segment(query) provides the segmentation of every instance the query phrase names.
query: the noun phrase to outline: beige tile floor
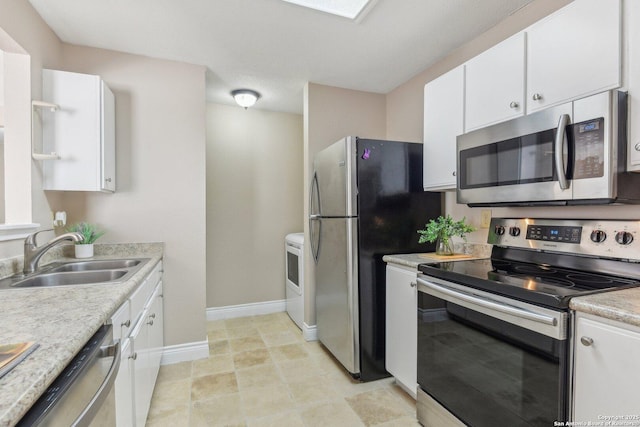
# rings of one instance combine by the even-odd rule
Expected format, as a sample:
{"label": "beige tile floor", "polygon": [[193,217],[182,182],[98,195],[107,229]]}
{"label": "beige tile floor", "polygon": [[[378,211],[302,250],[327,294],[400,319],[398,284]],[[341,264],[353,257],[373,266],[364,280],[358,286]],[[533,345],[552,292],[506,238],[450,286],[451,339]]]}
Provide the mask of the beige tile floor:
{"label": "beige tile floor", "polygon": [[305,342],[300,331],[284,312],[274,314],[208,322],[208,333],[210,355],[208,359],[162,366],[155,389],[147,422],[148,427],[215,426],[309,426],[418,426],[415,415],[415,402],[389,379],[366,383],[355,382],[318,342]]}

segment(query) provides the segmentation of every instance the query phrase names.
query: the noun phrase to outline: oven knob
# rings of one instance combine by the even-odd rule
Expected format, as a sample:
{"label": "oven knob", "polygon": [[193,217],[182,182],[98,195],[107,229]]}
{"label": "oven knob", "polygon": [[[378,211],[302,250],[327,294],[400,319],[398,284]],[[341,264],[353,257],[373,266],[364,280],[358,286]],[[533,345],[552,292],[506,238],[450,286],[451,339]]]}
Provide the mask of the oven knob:
{"label": "oven knob", "polygon": [[510,227],[509,232],[510,235],[514,237],[515,237],[519,236],[521,231],[519,227]]}
{"label": "oven knob", "polygon": [[495,227],[495,234],[500,235],[498,236],[504,235],[505,231],[505,227],[500,225],[496,226]]}
{"label": "oven knob", "polygon": [[621,231],[616,234],[615,238],[616,242],[622,245],[629,245],[633,240],[633,236],[630,232]]}
{"label": "oven knob", "polygon": [[600,243],[605,241],[607,236],[605,232],[601,230],[595,230],[591,233],[590,237],[592,241],[596,243]]}

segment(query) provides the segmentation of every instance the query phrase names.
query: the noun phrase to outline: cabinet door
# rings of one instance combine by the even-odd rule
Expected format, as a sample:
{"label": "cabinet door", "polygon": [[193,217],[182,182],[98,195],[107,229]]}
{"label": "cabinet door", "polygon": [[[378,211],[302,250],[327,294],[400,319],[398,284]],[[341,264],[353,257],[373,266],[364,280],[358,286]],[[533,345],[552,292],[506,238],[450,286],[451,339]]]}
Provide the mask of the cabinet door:
{"label": "cabinet door", "polygon": [[161,360],[164,345],[163,332],[163,286],[161,281],[157,287],[152,297],[149,312],[149,338],[150,370],[151,376],[150,381],[152,384],[152,390],[156,380]]}
{"label": "cabinet door", "polygon": [[55,70],[44,69],[43,74],[43,100],[58,105],[58,109],[53,113],[42,115],[42,124],[43,152],[57,152],[61,159],[43,162],[43,186],[45,190],[88,191],[115,191],[115,106],[113,94],[106,86],[99,76]]}
{"label": "cabinet door", "polygon": [[385,358],[386,368],[405,389],[415,398],[417,389],[417,291],[416,285],[417,272],[407,270],[391,265],[387,265],[386,270],[386,339]]}
{"label": "cabinet door", "polygon": [[621,83],[621,13],[620,0],[577,0],[527,29],[527,114],[532,112],[577,98],[619,87]]}
{"label": "cabinet door", "polygon": [[149,325],[147,319],[150,312],[145,308],[136,326],[132,332],[130,338],[132,345],[132,357],[133,362],[132,367],[133,375],[132,373],[134,400],[135,422],[135,426],[144,426],[146,421],[150,403],[153,386],[150,387],[150,366],[149,343]]}
{"label": "cabinet door", "polygon": [[465,132],[524,115],[525,77],[525,33],[519,33],[475,57],[465,64]]}
{"label": "cabinet door", "polygon": [[626,79],[625,85],[628,90],[629,95],[628,100],[628,123],[629,129],[628,147],[627,151],[628,155],[627,171],[640,171],[640,32],[637,27],[637,22],[640,22],[640,2],[636,1],[627,1],[624,5],[625,33],[626,47],[625,54],[627,67],[625,79]]}
{"label": "cabinet door", "polygon": [[133,362],[131,358],[132,351],[132,347],[129,339],[124,339],[121,343],[122,347],[121,360],[119,370],[115,382],[116,414],[117,426],[134,426],[134,418],[132,379],[132,371],[131,366]]}
{"label": "cabinet door", "polygon": [[456,137],[463,133],[464,115],[464,66],[460,66],[426,84],[424,91],[424,140],[423,185],[425,190],[435,191],[456,189]]}
{"label": "cabinet door", "polygon": [[101,82],[102,107],[101,116],[101,191],[115,192],[116,187],[116,173],[115,169],[116,165],[115,140],[115,99],[112,91],[108,88],[104,82]]}
{"label": "cabinet door", "polygon": [[[635,332],[626,328],[613,326],[578,315],[576,329],[574,387],[574,420],[584,422],[602,422],[602,416],[628,415],[639,415],[640,405],[637,390],[640,379],[640,332]],[[639,418],[629,421],[640,423]]]}

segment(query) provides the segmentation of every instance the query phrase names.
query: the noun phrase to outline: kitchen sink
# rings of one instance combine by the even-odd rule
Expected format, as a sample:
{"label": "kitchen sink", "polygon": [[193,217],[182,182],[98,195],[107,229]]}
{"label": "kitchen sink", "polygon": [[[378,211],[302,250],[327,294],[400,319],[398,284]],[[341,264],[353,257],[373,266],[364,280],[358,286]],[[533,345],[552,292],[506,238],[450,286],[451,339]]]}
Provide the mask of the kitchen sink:
{"label": "kitchen sink", "polygon": [[127,269],[139,265],[142,261],[138,259],[120,259],[118,260],[96,260],[73,262],[66,263],[52,269],[51,272],[70,272],[83,271],[104,270],[108,270],[125,268]]}
{"label": "kitchen sink", "polygon": [[76,261],[53,263],[45,266],[35,274],[27,276],[19,274],[0,280],[0,289],[31,288],[53,287],[75,285],[100,284],[111,284],[120,283],[127,280],[139,270],[149,259],[144,257],[143,259],[120,259]]}

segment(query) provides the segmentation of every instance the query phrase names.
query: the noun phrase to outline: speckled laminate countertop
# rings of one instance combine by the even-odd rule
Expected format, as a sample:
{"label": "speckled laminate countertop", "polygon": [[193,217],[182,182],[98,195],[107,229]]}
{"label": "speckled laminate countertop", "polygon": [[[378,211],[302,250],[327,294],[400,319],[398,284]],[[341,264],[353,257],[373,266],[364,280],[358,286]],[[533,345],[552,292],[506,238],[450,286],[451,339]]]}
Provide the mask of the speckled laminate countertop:
{"label": "speckled laminate countertop", "polygon": [[[126,244],[96,245],[94,259],[141,258],[151,258],[128,281],[116,284],[78,285],[52,288],[0,290],[0,343],[11,343],[33,341],[41,346],[0,380],[0,426],[12,426],[18,421],[101,325],[105,323],[151,271],[163,255],[163,243],[146,243],[142,244]],[[3,277],[13,273],[20,262],[18,258],[0,261],[0,273]]]}
{"label": "speckled laminate countertop", "polygon": [[[603,293],[587,296],[573,298],[570,302],[570,308],[574,310],[640,327],[640,288],[635,288]],[[441,262],[443,257],[436,257],[430,253],[407,254],[385,255],[383,261],[417,269],[418,265],[427,262]],[[466,248],[456,246],[455,251],[465,253],[469,256],[451,258],[452,261],[479,258],[488,258],[491,254],[491,245],[467,244]]]}
{"label": "speckled laminate countertop", "polygon": [[456,253],[452,256],[438,256],[433,253],[392,254],[383,256],[383,261],[395,264],[417,269],[418,265],[430,262],[456,261],[483,258],[490,258],[492,245],[478,244],[466,244],[460,246],[456,245],[455,249]]}
{"label": "speckled laminate countertop", "polygon": [[574,298],[570,302],[570,308],[577,311],[586,313],[617,321],[631,325],[640,327],[640,288],[633,288],[610,292]]}

